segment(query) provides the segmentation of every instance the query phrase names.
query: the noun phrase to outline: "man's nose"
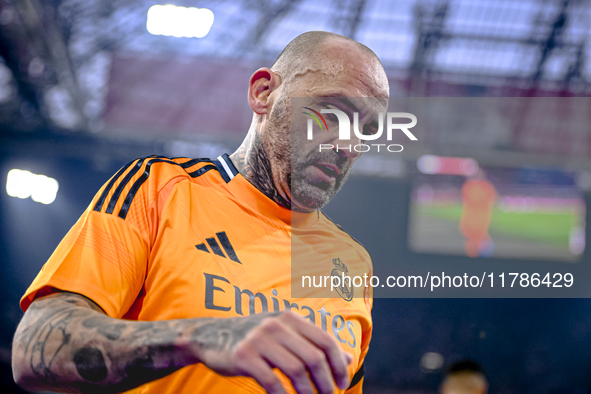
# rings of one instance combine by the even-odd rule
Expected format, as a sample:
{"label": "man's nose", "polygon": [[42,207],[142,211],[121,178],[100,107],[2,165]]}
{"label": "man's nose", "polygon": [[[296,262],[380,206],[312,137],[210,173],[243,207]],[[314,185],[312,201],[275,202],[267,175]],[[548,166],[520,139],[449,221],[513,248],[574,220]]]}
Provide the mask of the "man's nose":
{"label": "man's nose", "polygon": [[336,144],[334,149],[340,158],[345,158],[350,160],[358,158],[362,152],[359,152],[356,150],[361,150],[359,144],[355,144],[351,143],[343,144],[341,140],[341,143],[337,145]]}
{"label": "man's nose", "polygon": [[342,140],[337,137],[333,142],[334,149],[340,157],[343,157],[349,159],[355,159],[361,155],[365,148],[363,145],[364,141],[361,139],[351,130],[350,139],[348,140]]}

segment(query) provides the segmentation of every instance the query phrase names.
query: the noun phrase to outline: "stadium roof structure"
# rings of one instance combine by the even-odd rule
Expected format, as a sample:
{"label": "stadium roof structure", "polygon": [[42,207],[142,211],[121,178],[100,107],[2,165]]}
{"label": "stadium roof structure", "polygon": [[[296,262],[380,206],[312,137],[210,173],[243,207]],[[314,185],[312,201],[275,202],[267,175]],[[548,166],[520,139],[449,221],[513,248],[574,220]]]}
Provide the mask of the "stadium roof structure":
{"label": "stadium roof structure", "polygon": [[[591,4],[589,0],[337,0],[321,2],[312,0],[277,0],[171,1],[177,6],[209,8],[215,17],[210,33],[202,38],[181,38],[150,34],[146,28],[146,15],[155,0],[0,0],[0,125],[6,130],[52,133],[70,130],[88,132],[103,130],[108,97],[116,90],[125,91],[126,85],[109,86],[116,60],[129,57],[194,64],[204,60],[244,66],[271,62],[288,42],[303,31],[326,30],[352,37],[373,49],[383,62],[392,81],[398,81],[403,88],[392,87],[392,95],[425,96],[438,95],[589,96],[591,75],[590,48]],[[470,93],[428,88],[433,81],[473,87]],[[500,89],[519,87],[519,93]],[[116,131],[124,136],[125,128]]]}

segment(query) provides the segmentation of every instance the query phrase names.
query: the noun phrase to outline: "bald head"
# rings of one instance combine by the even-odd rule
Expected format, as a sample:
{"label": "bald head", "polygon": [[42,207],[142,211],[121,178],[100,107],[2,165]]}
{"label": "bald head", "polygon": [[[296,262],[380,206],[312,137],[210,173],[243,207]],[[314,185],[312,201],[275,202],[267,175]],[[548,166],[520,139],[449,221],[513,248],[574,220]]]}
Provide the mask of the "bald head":
{"label": "bald head", "polygon": [[[314,102],[313,98],[323,97],[328,98],[349,97],[367,99],[359,102],[357,110],[361,129],[370,124],[387,109],[389,88],[386,74],[379,60],[373,52],[363,45],[343,36],[325,32],[308,32],[297,37],[284,50],[270,69],[265,67],[256,70],[250,79],[248,99],[253,112],[253,120],[247,136],[238,151],[230,157],[250,182],[280,205],[301,212],[311,212],[322,207],[335,195],[345,182],[353,164],[361,154],[355,150],[345,154],[341,151],[318,152],[319,138],[307,139],[305,130],[298,132],[300,126],[307,124],[301,111],[291,111],[291,98],[308,98],[307,104],[321,109],[326,103]],[[326,132],[323,139],[336,137]],[[323,171],[334,168],[334,173]],[[301,118],[292,119],[292,115]]]}
{"label": "bald head", "polygon": [[334,63],[334,59],[327,57],[324,50],[328,44],[341,43],[346,43],[351,45],[358,49],[371,60],[381,64],[376,54],[366,46],[348,37],[333,33],[321,31],[310,31],[302,34],[295,38],[285,47],[271,67],[272,70],[280,74],[284,82],[289,83],[293,77],[304,72],[311,67],[316,68],[321,68],[326,71],[330,72],[332,67],[334,72],[338,71],[340,65]]}
{"label": "bald head", "polygon": [[459,372],[446,378],[442,385],[440,393],[444,394],[486,394],[488,386],[486,379],[482,374],[471,372]]}
{"label": "bald head", "polygon": [[440,394],[486,394],[488,391],[488,382],[480,365],[476,362],[472,360],[462,360],[455,363],[450,367],[445,379],[440,387]]}

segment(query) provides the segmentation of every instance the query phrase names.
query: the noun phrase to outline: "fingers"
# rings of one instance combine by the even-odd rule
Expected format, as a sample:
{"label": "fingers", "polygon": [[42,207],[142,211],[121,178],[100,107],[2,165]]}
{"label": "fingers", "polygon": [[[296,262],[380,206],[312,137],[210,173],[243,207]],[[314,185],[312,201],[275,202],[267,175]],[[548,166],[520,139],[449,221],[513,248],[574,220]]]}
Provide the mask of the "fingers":
{"label": "fingers", "polygon": [[[292,329],[278,321],[269,320],[262,325],[264,329],[253,336],[254,342],[240,346],[235,355],[239,373],[256,379],[268,392],[272,392],[269,387],[274,389],[279,380],[273,374],[271,368],[277,368],[285,374],[291,381],[293,386],[298,394],[314,394],[313,382],[319,394],[333,394],[335,387],[325,355],[322,351],[299,335]],[[252,364],[251,360],[256,360],[256,364]],[[257,370],[252,365],[258,365]]]}
{"label": "fingers", "polygon": [[[350,380],[347,365],[351,362],[352,358],[347,359],[348,353],[342,351],[334,340],[325,332],[319,329],[302,318],[294,314],[290,314],[284,318],[292,320],[295,330],[301,335],[317,347],[321,352],[323,360],[318,361],[318,356],[304,352],[308,358],[307,359],[318,369],[322,369],[321,365],[327,365],[327,366],[339,388],[346,389],[349,385]],[[319,375],[323,372],[318,372]]]}
{"label": "fingers", "polygon": [[[325,394],[334,392],[335,385],[344,390],[349,384],[348,364],[352,361],[352,356],[340,349],[337,343],[330,335],[301,317],[291,312],[283,312],[278,315],[258,316],[247,333],[233,348],[222,351],[210,350],[202,362],[214,370],[227,376],[240,375],[252,377],[270,394],[286,394],[281,382],[272,369],[277,368],[288,377],[298,394]],[[237,322],[248,322],[247,318],[254,320],[254,317],[237,318]],[[238,325],[232,322],[232,327]]]}
{"label": "fingers", "polygon": [[345,352],[346,360],[346,364],[349,365],[353,360],[353,356],[349,353]]}
{"label": "fingers", "polygon": [[263,359],[258,358],[249,359],[243,360],[239,369],[241,375],[250,377],[256,380],[268,394],[287,394],[279,380],[269,365]]}
{"label": "fingers", "polygon": [[[279,348],[274,351],[265,351],[263,357],[268,361],[270,365],[282,371],[291,381],[298,394],[314,394],[314,390],[304,364],[301,360],[292,353],[283,348]],[[318,389],[318,393],[333,393],[329,391]]]}
{"label": "fingers", "polygon": [[[318,348],[301,337],[294,335],[280,337],[281,344],[287,349],[286,353],[291,356],[285,360],[289,360],[288,368],[300,368],[295,377],[299,378],[303,375],[309,386],[311,378],[319,393],[334,393],[335,386],[330,368],[327,362],[325,354]],[[293,374],[279,366],[278,366],[294,383]],[[306,371],[310,373],[309,377]]]}

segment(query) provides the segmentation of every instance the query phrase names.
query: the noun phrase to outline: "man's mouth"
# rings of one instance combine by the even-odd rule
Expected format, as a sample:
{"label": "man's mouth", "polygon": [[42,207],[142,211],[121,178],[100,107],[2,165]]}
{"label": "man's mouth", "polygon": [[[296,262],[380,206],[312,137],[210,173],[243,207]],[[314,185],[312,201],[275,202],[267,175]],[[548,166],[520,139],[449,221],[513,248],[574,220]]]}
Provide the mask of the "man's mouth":
{"label": "man's mouth", "polygon": [[338,174],[339,176],[340,170],[336,166],[328,164],[318,163],[314,163],[312,164],[323,172],[328,176],[332,178],[335,178]]}

